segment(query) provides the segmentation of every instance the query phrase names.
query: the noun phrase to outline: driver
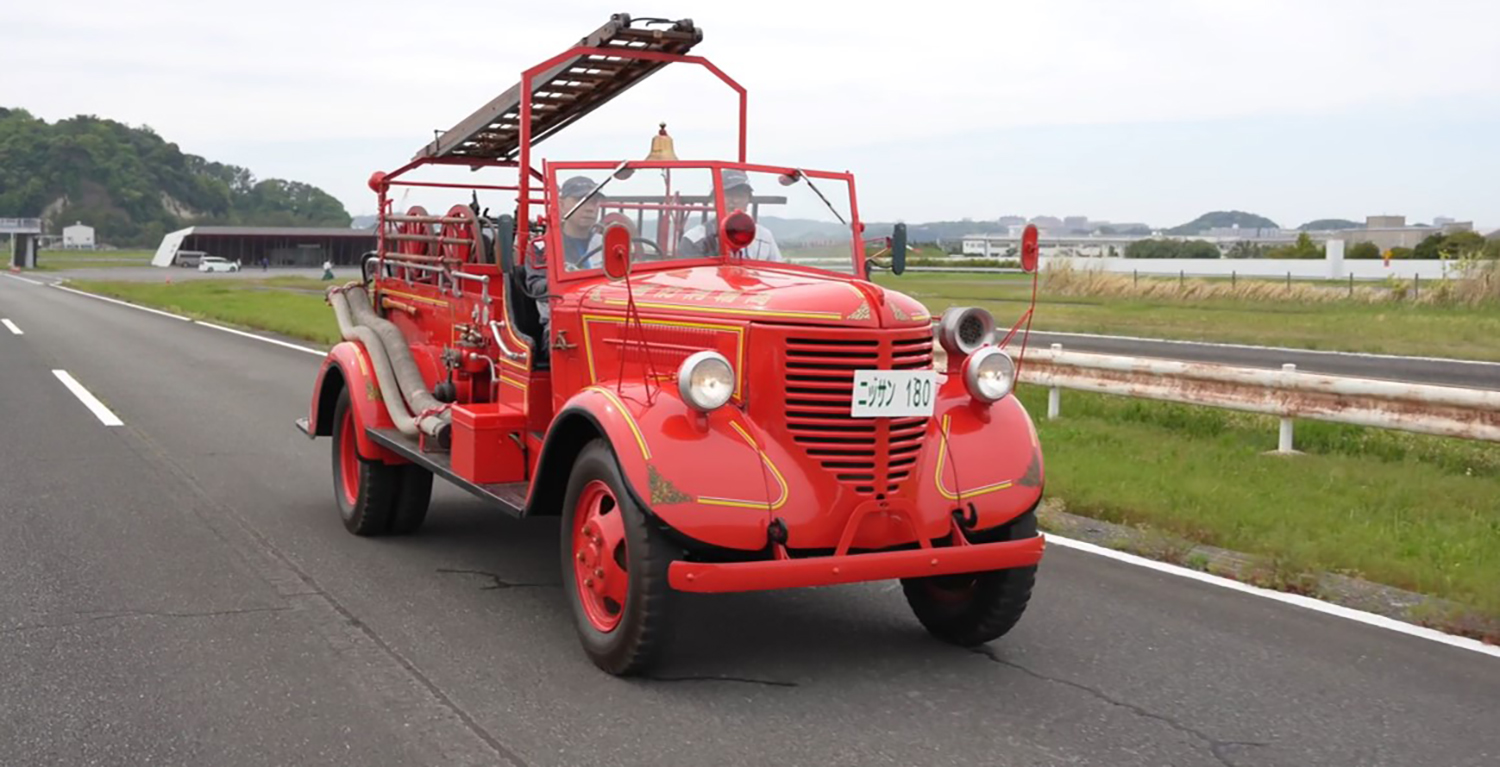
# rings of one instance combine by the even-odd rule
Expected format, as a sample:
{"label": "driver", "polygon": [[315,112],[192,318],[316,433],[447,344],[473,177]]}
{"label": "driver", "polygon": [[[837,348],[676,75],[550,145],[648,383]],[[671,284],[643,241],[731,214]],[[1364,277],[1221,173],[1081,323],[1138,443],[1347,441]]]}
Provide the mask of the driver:
{"label": "driver", "polygon": [[[564,268],[571,271],[602,266],[602,236],[596,225],[599,214],[599,202],[604,196],[596,192],[564,221],[561,228]],[[527,291],[536,301],[545,337],[547,327],[550,323],[550,303],[547,292],[547,275],[545,266],[539,269],[532,266],[531,259],[527,259],[525,267],[525,282]],[[575,176],[568,179],[560,186],[558,194],[560,216],[566,216],[597,184],[585,176]]]}
{"label": "driver", "polygon": [[[707,225],[699,224],[690,229],[684,234],[680,251],[685,255],[713,256],[719,253],[717,239],[719,230],[717,220],[712,218]],[[727,169],[722,172],[726,209],[731,212],[739,210],[749,214],[753,190],[744,171],[733,169]],[[767,227],[757,222],[755,236],[751,243],[738,254],[744,257],[757,260],[779,262],[784,261],[774,236]]]}

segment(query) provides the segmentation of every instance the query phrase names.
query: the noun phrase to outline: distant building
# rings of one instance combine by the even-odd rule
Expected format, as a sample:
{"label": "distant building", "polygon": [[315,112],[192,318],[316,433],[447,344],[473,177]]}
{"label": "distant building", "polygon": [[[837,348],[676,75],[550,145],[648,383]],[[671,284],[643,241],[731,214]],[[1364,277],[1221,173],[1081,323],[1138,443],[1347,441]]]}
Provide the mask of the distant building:
{"label": "distant building", "polygon": [[1242,228],[1237,225],[1229,227],[1213,227],[1205,232],[1206,237],[1216,239],[1264,241],[1295,241],[1298,233],[1294,230],[1268,227],[1264,228]]}
{"label": "distant building", "polygon": [[72,225],[64,227],[62,231],[62,249],[82,249],[91,250],[95,248],[95,231],[93,227],[78,222]]}
{"label": "distant building", "polygon": [[1396,247],[1413,248],[1434,234],[1449,234],[1461,231],[1473,231],[1473,221],[1461,222],[1445,217],[1437,218],[1433,226],[1408,226],[1404,215],[1367,216],[1366,226],[1359,228],[1313,233],[1313,239],[1323,241],[1334,239],[1343,240],[1350,245],[1361,242],[1371,242],[1384,252]]}

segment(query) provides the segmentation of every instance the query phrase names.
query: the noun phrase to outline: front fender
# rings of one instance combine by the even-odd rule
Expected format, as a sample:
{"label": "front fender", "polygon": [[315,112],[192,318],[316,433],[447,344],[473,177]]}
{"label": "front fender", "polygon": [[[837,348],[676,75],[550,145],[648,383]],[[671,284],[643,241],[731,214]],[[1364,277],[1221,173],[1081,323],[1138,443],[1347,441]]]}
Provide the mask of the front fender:
{"label": "front fender", "polygon": [[559,411],[557,423],[584,415],[610,441],[623,474],[635,495],[658,519],[686,538],[714,546],[751,551],[764,550],[774,509],[786,501],[787,487],[757,449],[752,430],[741,412],[728,406],[703,415],[683,402],[676,391],[653,385],[649,402],[643,384],[589,386],[570,398]]}
{"label": "front fender", "polygon": [[959,376],[952,376],[942,385],[928,432],[927,445],[917,478],[918,500],[925,506],[962,509],[976,530],[984,530],[1005,524],[1035,505],[1043,493],[1044,478],[1042,451],[1033,420],[1014,393],[993,404],[978,403],[969,395]]}
{"label": "front fender", "polygon": [[367,354],[358,342],[343,341],[333,347],[325,357],[316,379],[311,402],[309,423],[313,424],[313,436],[332,436],[334,427],[334,413],[339,392],[345,388],[349,388],[351,405],[355,411],[357,448],[360,456],[368,460],[380,460],[389,464],[406,463],[398,455],[370,439],[365,432],[365,427],[395,428],[381,397],[381,393]]}

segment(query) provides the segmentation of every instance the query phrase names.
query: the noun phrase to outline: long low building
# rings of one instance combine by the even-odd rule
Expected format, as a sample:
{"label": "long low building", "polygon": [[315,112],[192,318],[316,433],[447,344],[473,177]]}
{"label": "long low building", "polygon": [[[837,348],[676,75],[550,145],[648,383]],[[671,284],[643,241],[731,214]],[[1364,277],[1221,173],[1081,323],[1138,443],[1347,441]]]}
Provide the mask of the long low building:
{"label": "long low building", "polygon": [[263,257],[272,266],[319,266],[328,260],[339,266],[358,265],[361,255],[378,247],[375,229],[285,227],[194,226],[172,232],[164,236],[152,261],[153,266],[193,265],[202,254],[239,262],[247,269],[259,266]]}

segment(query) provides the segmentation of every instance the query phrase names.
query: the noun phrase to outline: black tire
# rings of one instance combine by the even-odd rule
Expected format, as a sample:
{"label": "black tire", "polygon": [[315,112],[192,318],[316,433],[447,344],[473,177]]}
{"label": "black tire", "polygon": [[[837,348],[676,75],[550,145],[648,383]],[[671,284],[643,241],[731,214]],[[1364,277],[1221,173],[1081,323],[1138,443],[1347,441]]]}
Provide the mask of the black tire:
{"label": "black tire", "polygon": [[[1037,565],[987,572],[902,579],[903,592],[915,616],[931,635],[958,646],[972,647],[997,639],[1010,631],[1021,618],[1028,604],[1035,580]],[[984,536],[984,542],[1025,539],[1038,535],[1035,511],[1029,511],[1004,527]]]}
{"label": "black tire", "polygon": [[401,467],[398,496],[392,516],[389,532],[394,535],[409,535],[418,531],[425,520],[430,503],[434,475],[430,470],[415,464],[409,464]]}
{"label": "black tire", "polygon": [[[561,547],[562,580],[584,651],[600,669],[617,676],[640,675],[656,663],[668,638],[670,589],[666,573],[673,556],[672,550],[641,509],[632,501],[611,448],[604,439],[595,439],[585,446],[574,462],[563,502]],[[609,553],[625,570],[628,587],[623,605],[617,610],[617,624],[603,631],[590,619],[578,578],[574,531],[581,513],[588,515],[580,507],[586,489],[596,482],[604,483],[616,503],[603,515],[620,514],[623,527],[623,554],[616,545]]]}
{"label": "black tire", "polygon": [[[400,497],[404,466],[391,466],[379,461],[367,460],[354,453],[351,461],[346,461],[346,452],[353,450],[353,437],[345,438],[345,429],[359,428],[354,422],[348,387],[341,390],[334,410],[334,429],[332,443],[333,491],[343,524],[350,533],[366,537],[383,535],[390,531]],[[349,486],[345,484],[346,468],[352,466],[355,472]],[[354,490],[354,498],[349,497],[349,489]]]}

